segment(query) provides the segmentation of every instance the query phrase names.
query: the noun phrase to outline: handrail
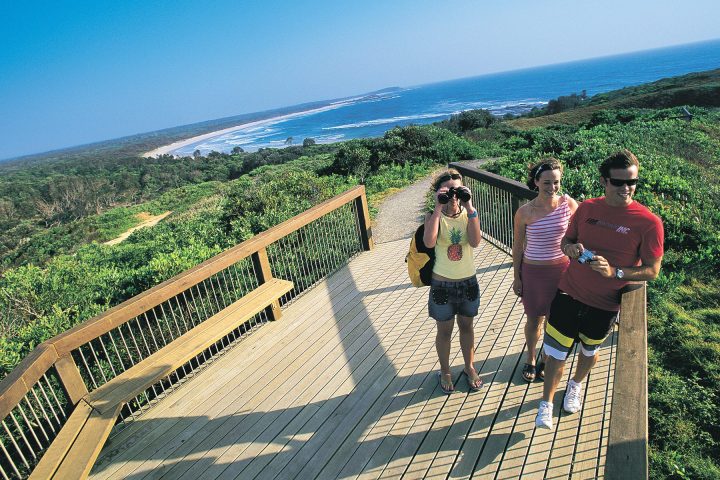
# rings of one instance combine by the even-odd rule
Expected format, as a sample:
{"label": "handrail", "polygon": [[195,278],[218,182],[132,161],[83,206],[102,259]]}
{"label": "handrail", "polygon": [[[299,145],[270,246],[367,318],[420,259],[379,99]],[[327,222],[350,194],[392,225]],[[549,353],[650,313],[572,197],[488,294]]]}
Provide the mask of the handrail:
{"label": "handrail", "polygon": [[[648,478],[647,333],[646,302],[646,286],[643,282],[629,285],[622,293],[619,326],[618,342],[612,400],[605,474],[606,479]],[[513,228],[512,218],[522,202],[533,199],[537,194],[519,182],[460,163],[449,164],[463,175],[465,184],[471,188],[477,204],[483,237],[507,253],[512,254]]]}
{"label": "handrail", "polygon": [[613,393],[605,474],[605,479],[647,479],[649,475],[648,454],[648,400],[646,283],[630,284],[622,294]]}
{"label": "handrail", "polygon": [[302,213],[174,277],[39,345],[0,383],[0,478],[25,478],[62,427],[77,403],[91,391],[131,367],[240,298],[248,292],[273,278],[285,278],[297,287],[244,327],[239,328],[222,338],[196,358],[160,382],[149,386],[146,392],[127,405],[121,417],[122,421],[133,417],[189,375],[209,358],[221,352],[256,326],[279,316],[281,307],[339,267],[357,252],[374,247],[364,186],[357,186]]}
{"label": "handrail", "polygon": [[359,186],[349,190],[247,240],[164,282],[128,300],[104,313],[53,338],[51,342],[58,350],[59,356],[69,352],[85,343],[88,336],[96,337],[108,332],[119,325],[157,305],[205,279],[267,247],[271,244],[341,206],[358,198],[364,191],[364,186]]}

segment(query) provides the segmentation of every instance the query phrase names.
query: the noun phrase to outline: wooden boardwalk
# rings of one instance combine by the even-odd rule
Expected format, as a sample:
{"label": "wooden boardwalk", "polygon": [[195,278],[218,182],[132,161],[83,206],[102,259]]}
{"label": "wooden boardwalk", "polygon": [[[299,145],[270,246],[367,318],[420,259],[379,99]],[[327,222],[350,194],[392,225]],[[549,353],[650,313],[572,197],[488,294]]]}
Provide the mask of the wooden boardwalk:
{"label": "wooden boardwalk", "polygon": [[365,252],[286,308],[282,319],[259,329],[107,442],[93,470],[91,478],[186,478],[190,479],[277,478],[603,478],[609,420],[616,335],[612,335],[602,347],[600,360],[586,385],[585,410],[572,416],[559,412],[569,367],[555,397],[555,430],[536,430],[533,422],[543,383],[526,384],[520,376],[524,356],[523,307],[510,289],[513,276],[510,256],[484,242],[475,252],[481,287],[481,309],[476,321],[476,365],[486,385],[479,393],[468,393],[458,341],[454,337],[451,358],[457,391],[446,397],[437,386],[434,322],[427,317],[427,288],[417,289],[410,285],[404,261],[408,240],[380,244],[371,252]]}

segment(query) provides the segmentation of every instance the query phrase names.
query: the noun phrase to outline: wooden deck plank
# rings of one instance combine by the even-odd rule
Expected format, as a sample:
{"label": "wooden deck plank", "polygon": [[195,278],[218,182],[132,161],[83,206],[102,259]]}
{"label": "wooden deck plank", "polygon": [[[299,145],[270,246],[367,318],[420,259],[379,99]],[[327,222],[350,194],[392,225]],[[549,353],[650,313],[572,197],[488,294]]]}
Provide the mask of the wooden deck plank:
{"label": "wooden deck plank", "polygon": [[[326,454],[326,452],[320,453],[322,445],[335,438],[344,439],[348,427],[356,421],[358,413],[363,411],[363,404],[374,401],[390,379],[396,375],[396,369],[392,363],[393,355],[380,345],[373,347],[371,342],[363,347],[369,354],[358,353],[360,361],[353,371],[353,378],[348,378],[343,386],[344,390],[337,391],[331,401],[323,404],[319,408],[303,427],[305,431],[313,432],[312,436],[294,451],[284,451],[284,455],[273,459],[262,473],[261,478],[271,478],[276,473],[284,477],[293,478],[306,464],[309,459]],[[401,336],[411,325],[411,318],[400,321],[387,334]],[[291,441],[297,436],[291,430],[287,430],[284,435],[289,435]],[[385,332],[378,328],[377,335],[379,339],[385,338]],[[409,335],[400,341],[407,343]],[[292,458],[292,465],[287,464]]]}
{"label": "wooden deck plank", "polygon": [[[389,478],[398,477],[404,474],[413,475],[414,472],[409,472],[409,466],[414,460],[416,453],[434,424],[441,408],[445,404],[444,396],[439,396],[427,400],[418,414],[409,432],[391,452],[391,456],[387,461],[383,470],[379,472],[380,478]],[[508,265],[504,267],[494,268],[487,271],[489,277],[482,276],[487,289],[489,299],[484,305],[477,322],[487,322],[488,328],[480,342],[480,348],[477,352],[478,358],[487,358],[491,348],[502,333],[502,325],[496,321],[496,313],[502,305],[501,300],[509,289],[508,282],[511,275],[511,269]],[[486,365],[480,365],[480,374],[486,381],[489,380]],[[461,358],[461,354],[456,347],[453,363],[455,366]],[[437,388],[437,379],[433,380]],[[459,375],[455,376],[456,383]]]}
{"label": "wooden deck plank", "polygon": [[616,327],[612,340],[612,344],[613,354],[610,367],[610,373],[608,379],[608,386],[606,392],[604,415],[602,429],[602,435],[600,443],[600,449],[598,457],[597,478],[600,479],[605,478],[605,468],[607,457],[607,453],[609,437],[610,422],[613,394],[613,390],[615,375],[617,352],[619,337],[619,332]]}
{"label": "wooden deck plank", "polygon": [[[550,479],[567,478],[570,472],[582,413],[570,414],[561,409],[560,416],[555,427],[555,437],[549,457],[545,473],[545,478]],[[568,373],[568,378],[563,384],[563,389],[576,370],[579,357],[582,354],[578,346],[572,367]],[[584,394],[587,394],[587,387],[592,379],[588,378],[583,382]],[[558,401],[561,405],[564,398],[564,389],[563,394]]]}
{"label": "wooden deck plank", "polygon": [[[315,478],[323,467],[335,453],[338,446],[347,441],[351,436],[352,430],[357,427],[374,404],[382,403],[381,398],[397,374],[396,368],[394,364],[384,365],[379,361],[374,365],[381,368],[371,368],[369,374],[357,385],[358,389],[343,400],[336,411],[328,419],[317,418],[324,423],[317,429],[311,440],[305,443],[299,451],[297,457],[292,464],[288,463],[280,472],[280,476],[288,475],[292,478]],[[416,333],[415,322],[408,322],[403,334],[400,347],[404,349]],[[397,360],[397,354],[389,350],[384,354],[391,359]],[[269,478],[264,471],[262,477]],[[364,391],[361,395],[360,386]],[[413,329],[412,333],[407,331]]]}
{"label": "wooden deck plank", "polygon": [[[544,478],[555,443],[558,438],[562,439],[563,435],[558,436],[558,432],[562,432],[562,425],[566,415],[562,410],[562,403],[567,382],[571,377],[575,367],[577,352],[575,347],[568,356],[563,374],[553,399],[553,429],[550,430],[535,428],[533,432],[524,465],[521,474],[521,478],[538,479]],[[542,394],[538,398],[528,400],[533,404],[535,414]]]}
{"label": "wooden deck plank", "polygon": [[[421,309],[425,307],[421,304],[422,305],[418,305],[418,308]],[[421,300],[423,303],[427,300]],[[273,476],[269,474],[268,474],[267,476]],[[423,297],[419,297],[417,298],[422,298]],[[417,299],[415,300],[417,303]]]}
{"label": "wooden deck plank", "polygon": [[[528,384],[524,393],[525,397],[517,415],[517,421],[509,438],[507,447],[503,455],[501,467],[497,473],[497,479],[503,479],[508,480],[520,478],[524,466],[535,428],[535,418],[537,410],[537,404],[542,396],[544,383],[541,381],[536,381]],[[524,350],[519,359],[519,365],[524,364]],[[519,371],[515,375],[520,375]]]}
{"label": "wooden deck plank", "polygon": [[[469,478],[478,472],[495,472],[497,457],[504,449],[512,429],[517,411],[522,402],[522,393],[527,385],[522,385],[520,389],[511,387],[516,374],[518,356],[522,354],[524,343],[522,305],[517,301],[509,313],[509,320],[503,333],[502,343],[498,343],[494,349],[493,367],[497,372],[487,396],[472,420],[465,438],[456,454],[457,458],[441,472],[448,474],[452,472],[452,478]],[[508,295],[513,295],[508,288]]]}
{"label": "wooden deck plank", "polygon": [[602,348],[597,364],[591,373],[592,380],[588,387],[583,408],[581,423],[576,445],[571,478],[586,479],[595,478],[603,426],[603,420],[608,387],[608,379],[612,374],[613,343],[615,338],[614,332],[608,344]]}
{"label": "wooden deck plank", "polygon": [[[401,418],[406,409],[415,409],[412,402],[418,392],[428,380],[427,390],[432,391],[436,383],[432,374],[436,365],[437,359],[434,349],[435,331],[435,323],[427,317],[426,305],[427,289],[420,291],[420,308],[416,318],[422,321],[424,335],[415,342],[415,352],[412,356],[414,362],[406,362],[400,370],[395,382],[391,387],[383,402],[378,402],[369,413],[369,417],[378,419],[368,425],[363,432],[358,431],[366,425],[358,425],[352,435],[358,437],[354,443],[346,442],[334,455],[321,473],[320,478],[334,478],[338,475],[343,478],[352,477],[365,470],[366,465],[381,446],[383,441],[390,436],[394,435],[393,428]],[[480,267],[490,266],[493,257],[486,255],[481,258]],[[481,298],[485,296],[485,286],[481,280]]]}
{"label": "wooden deck plank", "polygon": [[[241,377],[238,385],[237,371],[246,368],[250,365],[256,365],[260,355],[276,348],[269,342],[263,350],[262,345],[256,348],[256,343],[247,342],[235,347],[232,360],[218,362],[210,369],[202,372],[202,382],[209,389],[225,390],[229,396],[216,396],[205,400],[202,389],[195,390],[188,388],[180,389],[187,394],[183,396],[174,395],[161,404],[170,406],[164,410],[156,407],[147,416],[159,418],[163,415],[167,416],[165,425],[170,431],[160,428],[148,432],[147,429],[130,429],[125,432],[132,432],[133,440],[137,440],[133,449],[142,452],[147,446],[146,439],[152,440],[152,435],[160,436],[164,435],[182,442],[186,438],[179,438],[177,428],[173,430],[172,427],[187,422],[177,421],[179,416],[187,408],[187,404],[200,400],[209,408],[225,401],[225,407],[236,399],[238,390],[249,389],[255,381],[251,376]],[[319,302],[309,306],[305,296],[297,304],[304,313],[301,319],[309,322],[314,318],[327,318],[332,319],[330,303]],[[292,322],[287,313],[283,319],[282,325],[275,323],[268,324],[253,335],[253,340],[265,334],[266,339],[274,334],[280,337],[278,345],[282,346],[284,341],[283,334],[289,331],[295,331],[294,327],[297,322]],[[331,290],[326,294],[343,293],[353,289],[351,280],[352,276],[348,272],[346,277],[336,285],[336,289]],[[271,358],[265,362],[274,362],[275,368],[289,368],[290,356],[278,361]],[[312,330],[306,327],[299,335],[294,336],[292,340],[302,341],[312,334]],[[198,424],[202,423],[201,417],[207,411],[199,411]],[[127,435],[123,438],[118,438],[117,444],[127,440]],[[220,368],[227,363],[231,363],[231,368]],[[355,297],[346,295],[339,298],[343,299]],[[185,429],[188,425],[179,425],[181,430]],[[122,458],[132,458],[132,453]],[[233,364],[237,359],[241,360],[239,364]],[[128,472],[118,472],[121,475]],[[232,384],[237,385],[233,390]],[[329,282],[332,286],[336,282]],[[194,425],[199,428],[203,425]],[[171,446],[166,444],[166,449]],[[323,292],[323,298],[327,292]]]}
{"label": "wooden deck plank", "polygon": [[[236,452],[228,460],[229,466],[220,478],[231,478],[241,472],[246,476],[242,468],[248,468],[252,472],[259,472],[278,453],[283,452],[283,457],[291,457],[286,446],[309,432],[313,432],[313,436],[318,433],[307,424],[314,417],[321,414],[322,407],[306,409],[295,415],[296,412],[287,412],[288,422],[278,422],[278,426],[285,425],[284,429],[274,428],[260,430],[258,439],[252,440],[253,444],[242,452]],[[315,396],[298,402],[298,408],[308,404],[314,405],[338,398],[341,404],[347,401],[355,389],[361,390],[355,383],[364,370],[371,371],[376,362],[383,358],[383,347],[375,341],[372,326],[367,325],[365,335],[356,342],[358,349],[350,358],[338,359],[340,370],[339,374],[331,375],[326,382],[316,382],[316,388],[308,392]],[[387,324],[376,331],[380,341],[389,337],[399,343],[406,341],[400,332],[409,325],[408,318],[389,329]],[[403,302],[389,304],[386,308],[403,308]],[[396,345],[391,345],[390,350],[385,353],[388,359],[392,359],[394,355],[392,350]],[[332,395],[327,394],[333,386],[338,386]],[[327,375],[323,368],[316,373]],[[346,355],[350,354],[351,350],[346,350]],[[368,380],[364,376],[360,382]],[[365,355],[371,346],[373,349]]]}
{"label": "wooden deck plank", "polygon": [[434,343],[435,333],[435,325],[426,319],[426,303],[422,302],[423,309],[421,313],[423,325],[417,332],[413,342],[408,345],[408,350],[413,349],[412,360],[404,363],[397,376],[385,391],[383,396],[368,411],[348,437],[354,440],[346,442],[338,449],[319,474],[320,478],[350,477],[362,472],[367,461],[376,450],[386,435],[391,435],[390,429],[407,408],[412,408],[410,401],[415,397],[413,393],[423,388],[432,390],[431,384],[427,380],[433,376],[427,372],[432,370],[435,361],[428,362],[425,356]]}
{"label": "wooden deck plank", "polygon": [[[423,407],[417,415],[411,427],[411,434],[401,438],[399,445],[390,449],[391,458],[387,462],[385,468],[379,472],[381,477],[390,478],[402,475],[408,468],[428,432],[432,427],[444,403],[444,396],[439,394],[436,378],[434,380],[435,388],[438,393],[438,399],[432,398],[423,404]],[[487,321],[488,329],[482,338],[478,352],[478,359],[486,358],[491,347],[502,332],[502,328],[494,321],[498,303],[497,292],[507,290],[503,285],[503,279],[505,275],[493,275],[492,279],[487,283],[489,292],[493,292],[481,313],[478,321]],[[483,365],[479,365],[480,374],[486,380],[490,380]],[[457,349],[454,358],[459,359],[461,354]],[[492,322],[487,320],[493,318]]]}
{"label": "wooden deck plank", "polygon": [[[602,391],[606,383],[609,365],[609,361],[601,363],[599,358],[598,365],[596,365],[588,378],[584,383],[585,391],[585,398],[582,411],[577,414],[569,415],[563,412],[562,422],[557,434],[546,473],[546,478],[556,479],[569,477],[573,466],[577,449],[582,417],[586,415],[591,416],[597,412],[593,410],[593,406],[586,403],[588,391],[592,390],[595,383]],[[611,348],[604,344],[600,351],[600,356],[605,358],[609,355]],[[610,343],[606,340],[605,344]],[[577,355],[582,354],[578,351]]]}
{"label": "wooden deck plank", "polygon": [[[231,424],[225,428],[221,431],[216,431],[212,433],[216,434],[213,436],[223,437],[226,433],[238,429],[231,428],[235,425]],[[354,307],[350,312],[350,314],[355,313],[355,317],[357,321],[361,320],[362,316],[359,316],[359,312],[364,308],[363,305],[360,305],[361,308]],[[334,350],[339,351],[333,344],[327,344],[328,352],[332,352]],[[285,314],[283,322],[290,322],[290,316]],[[299,373],[298,378],[305,378],[307,383],[307,375],[303,376],[303,372]],[[317,364],[317,362],[310,361],[308,362],[303,362],[309,365]],[[382,303],[382,298],[373,300],[377,303]],[[390,289],[388,292],[384,292],[385,295],[392,295],[392,291]],[[302,404],[306,403],[310,399],[304,398]],[[272,424],[273,417],[272,419],[271,417],[267,424],[269,425]],[[392,276],[390,279],[392,283],[398,284],[397,280],[394,283]],[[248,409],[246,405],[245,411],[251,411],[252,407]],[[284,399],[290,398],[286,395],[282,395]],[[307,348],[308,343],[304,343],[304,348]],[[262,398],[258,397],[260,398],[259,403],[262,403]],[[322,342],[317,342],[318,346]],[[247,421],[242,423],[247,425]],[[341,352],[338,356],[342,357]],[[203,443],[198,440],[199,444]],[[277,393],[277,392],[273,390],[273,393]],[[282,409],[278,409],[278,411],[282,411]],[[184,450],[188,450],[187,448]],[[377,283],[374,284],[377,285]],[[329,321],[332,322],[332,320]],[[195,439],[192,440],[195,441]]]}
{"label": "wooden deck plank", "polygon": [[[563,392],[556,396],[556,431],[535,431],[534,418],[543,383],[526,384],[519,376],[524,347],[522,306],[511,291],[512,271],[510,257],[487,243],[477,250],[475,260],[481,287],[481,310],[475,320],[476,366],[486,385],[479,393],[469,393],[462,374],[462,359],[455,328],[451,361],[457,392],[447,397],[438,390],[434,322],[427,317],[427,290],[410,287],[403,259],[408,241],[389,242],[361,255],[283,310],[282,320],[266,324],[199,373],[109,441],[91,475],[95,478],[381,478],[487,478],[539,478],[546,473],[587,478],[605,463],[591,456],[606,447],[611,380],[605,388],[589,379],[583,414],[558,418]],[[592,375],[607,375],[614,352],[605,350]],[[565,449],[549,454],[554,442]]]}
{"label": "wooden deck plank", "polygon": [[[236,397],[233,402],[225,403],[225,409],[212,418],[223,417],[228,419],[214,426],[215,430],[206,428],[186,434],[180,450],[174,451],[176,459],[184,458],[186,454],[192,452],[193,447],[200,446],[205,438],[223,437],[229,432],[237,429],[239,423],[243,423],[243,427],[251,425],[249,421],[241,422],[248,415],[252,414],[253,410],[264,402],[267,394],[277,394],[278,390],[270,383],[266,388],[257,393],[250,399]],[[334,352],[338,358],[342,358],[342,353],[336,348],[337,344],[331,342],[324,345],[320,342],[311,343],[306,342],[297,344],[302,348],[308,349],[308,345],[317,347],[310,351],[318,353],[324,358],[334,359],[326,354]],[[359,312],[363,308],[356,305],[342,318],[350,318],[350,322],[347,326],[348,334],[358,336],[364,331],[357,328],[362,319]],[[292,389],[293,385],[308,379],[303,375],[301,370],[294,370],[291,363],[286,368],[295,373],[284,384],[283,388]],[[163,473],[173,465],[163,468],[155,468],[149,478],[155,478],[156,474]],[[237,403],[243,404],[244,408],[242,417],[236,415]],[[328,323],[329,338],[337,334],[332,332],[332,315]],[[306,369],[313,365],[313,359],[303,362],[302,368]],[[290,355],[279,355],[288,358],[290,362],[297,361]],[[283,322],[289,321],[289,316],[285,315]],[[273,359],[278,356],[278,352],[274,352]],[[258,421],[260,417],[254,416],[253,420]],[[381,300],[375,299],[376,304],[380,304]],[[284,400],[292,397],[283,396]],[[173,469],[177,472],[180,466]],[[319,347],[324,348],[318,352]],[[244,400],[249,400],[245,404]]]}

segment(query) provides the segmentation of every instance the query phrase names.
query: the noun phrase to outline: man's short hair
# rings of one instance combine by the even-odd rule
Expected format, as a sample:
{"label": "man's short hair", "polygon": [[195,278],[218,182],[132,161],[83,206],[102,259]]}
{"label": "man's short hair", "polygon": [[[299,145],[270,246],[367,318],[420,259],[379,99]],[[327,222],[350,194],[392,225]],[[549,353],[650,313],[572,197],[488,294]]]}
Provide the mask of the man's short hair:
{"label": "man's short hair", "polygon": [[623,149],[612,154],[605,159],[603,161],[599,166],[599,170],[602,177],[609,178],[611,169],[624,169],[634,165],[639,167],[639,162],[636,156],[630,151],[626,149]]}

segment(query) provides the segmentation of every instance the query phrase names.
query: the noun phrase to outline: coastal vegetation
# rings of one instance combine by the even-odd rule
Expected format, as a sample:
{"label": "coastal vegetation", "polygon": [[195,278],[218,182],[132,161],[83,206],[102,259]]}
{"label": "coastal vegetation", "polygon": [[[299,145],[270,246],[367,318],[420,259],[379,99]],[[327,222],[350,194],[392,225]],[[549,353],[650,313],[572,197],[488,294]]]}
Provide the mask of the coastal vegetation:
{"label": "coastal vegetation", "polygon": [[[249,153],[241,151],[175,158],[144,159],[128,154],[79,153],[63,158],[0,166],[0,379],[39,343],[360,182],[366,185],[372,209],[387,190],[404,187],[444,163],[480,158],[495,158],[485,168],[522,182],[528,164],[542,155],[556,155],[566,166],[563,189],[579,200],[601,194],[597,170],[598,162],[613,150],[630,148],[642,162],[637,199],[664,219],[666,250],[661,276],[649,285],[649,407],[651,478],[720,478],[720,280],[720,104],[720,69],[661,81],[586,98],[576,94],[558,98],[552,108],[504,121],[484,111],[463,112],[435,125],[396,127],[382,137],[324,145],[304,140],[301,145]],[[152,228],[138,230],[117,246],[101,244],[137,224],[139,212],[157,213],[174,212]],[[684,105],[693,116],[689,122],[678,107]]]}

